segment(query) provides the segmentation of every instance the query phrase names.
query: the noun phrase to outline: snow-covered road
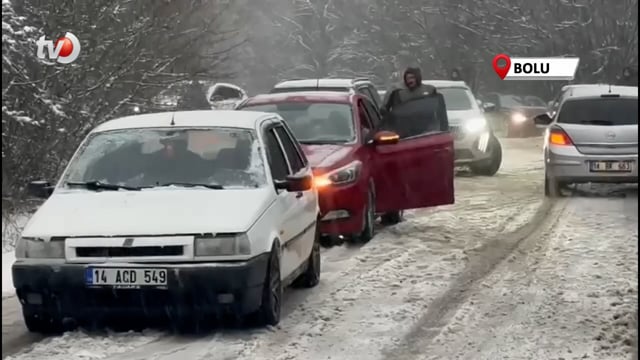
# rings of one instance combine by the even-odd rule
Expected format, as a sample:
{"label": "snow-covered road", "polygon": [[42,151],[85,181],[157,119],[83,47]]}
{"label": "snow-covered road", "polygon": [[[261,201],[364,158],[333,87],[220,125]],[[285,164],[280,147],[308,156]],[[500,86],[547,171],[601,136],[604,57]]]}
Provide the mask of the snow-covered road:
{"label": "snow-covered road", "polygon": [[[164,332],[105,334],[71,332],[59,337],[43,339],[26,334],[15,297],[3,299],[3,356],[22,350],[11,358],[16,360],[39,359],[145,359],[248,359],[282,360],[289,359],[441,359],[460,358],[483,359],[570,358],[566,350],[571,349],[574,355],[593,354],[601,348],[602,358],[623,354],[628,348],[606,349],[601,347],[624,336],[616,322],[637,304],[637,188],[634,208],[620,209],[630,200],[601,198],[571,198],[554,204],[542,200],[541,139],[504,140],[505,154],[503,169],[493,178],[461,176],[456,178],[456,204],[442,208],[410,212],[405,222],[382,230],[364,247],[337,247],[324,251],[322,281],[315,289],[287,291],[282,321],[277,328],[257,329],[223,329],[196,337],[172,335]],[[560,334],[566,337],[561,349],[555,345]]]}

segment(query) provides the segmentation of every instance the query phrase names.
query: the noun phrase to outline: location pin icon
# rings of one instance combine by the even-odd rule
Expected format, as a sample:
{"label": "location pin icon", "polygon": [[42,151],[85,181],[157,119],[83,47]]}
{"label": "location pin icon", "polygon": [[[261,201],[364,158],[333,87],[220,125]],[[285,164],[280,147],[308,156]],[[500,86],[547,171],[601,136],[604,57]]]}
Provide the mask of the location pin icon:
{"label": "location pin icon", "polygon": [[[511,61],[509,56],[505,54],[499,54],[494,57],[493,62],[493,66],[494,70],[499,77],[504,80],[510,69]],[[499,63],[500,59],[505,61],[505,65],[500,67]]]}

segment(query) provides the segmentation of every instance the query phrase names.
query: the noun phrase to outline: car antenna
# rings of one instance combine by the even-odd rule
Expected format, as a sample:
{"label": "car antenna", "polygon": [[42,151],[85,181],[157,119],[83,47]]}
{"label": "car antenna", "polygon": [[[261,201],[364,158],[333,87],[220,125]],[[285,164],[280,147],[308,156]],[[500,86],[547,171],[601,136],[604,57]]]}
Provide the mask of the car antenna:
{"label": "car antenna", "polygon": [[171,126],[175,126],[175,120],[174,122],[175,113],[176,112],[172,113],[172,116],[170,124]]}

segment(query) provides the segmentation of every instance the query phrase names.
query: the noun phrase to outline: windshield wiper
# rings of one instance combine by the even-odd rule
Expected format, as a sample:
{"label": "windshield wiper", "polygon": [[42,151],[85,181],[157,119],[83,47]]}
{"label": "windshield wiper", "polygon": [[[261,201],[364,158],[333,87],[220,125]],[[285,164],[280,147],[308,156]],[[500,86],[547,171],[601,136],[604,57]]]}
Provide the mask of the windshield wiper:
{"label": "windshield wiper", "polygon": [[169,186],[192,187],[204,187],[210,189],[221,190],[225,188],[222,185],[216,184],[196,183],[180,182],[170,182],[160,185],[158,185],[164,187]]}
{"label": "windshield wiper", "polygon": [[115,184],[103,183],[99,181],[93,180],[95,181],[79,182],[66,182],[65,185],[74,186],[82,186],[89,190],[94,190],[92,191],[99,190],[124,190],[137,191],[143,189],[140,187],[120,185]]}

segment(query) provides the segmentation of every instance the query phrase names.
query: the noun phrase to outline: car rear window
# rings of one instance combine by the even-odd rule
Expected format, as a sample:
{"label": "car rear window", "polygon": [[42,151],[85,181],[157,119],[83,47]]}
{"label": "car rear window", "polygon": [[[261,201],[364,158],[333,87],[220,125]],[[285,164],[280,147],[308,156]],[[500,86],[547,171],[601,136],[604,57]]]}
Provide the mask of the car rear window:
{"label": "car rear window", "polygon": [[562,106],[558,115],[558,123],[571,124],[602,125],[604,126],[621,125],[638,125],[638,101],[634,98],[596,98],[594,99],[587,99],[567,100]]}
{"label": "car rear window", "polygon": [[300,143],[312,144],[333,143],[346,143],[355,140],[355,133],[351,106],[349,104],[329,103],[286,102],[286,103],[251,105],[243,106],[240,110],[271,112],[279,114],[285,121],[293,133]]}

